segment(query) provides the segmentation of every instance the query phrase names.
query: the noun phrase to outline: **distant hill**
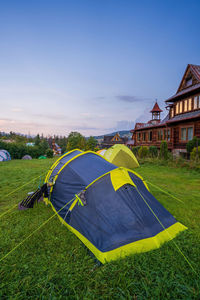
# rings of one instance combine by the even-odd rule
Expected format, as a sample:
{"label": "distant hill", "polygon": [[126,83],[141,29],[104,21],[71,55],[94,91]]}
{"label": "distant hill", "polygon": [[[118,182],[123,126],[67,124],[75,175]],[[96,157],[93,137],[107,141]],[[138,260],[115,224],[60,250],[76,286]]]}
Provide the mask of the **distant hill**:
{"label": "distant hill", "polygon": [[131,138],[132,134],[131,135],[130,130],[124,130],[120,131],[117,131],[107,134],[96,136],[93,137],[98,140],[101,139],[103,139],[105,135],[106,136],[113,136],[117,133],[119,133],[121,137],[126,137]]}

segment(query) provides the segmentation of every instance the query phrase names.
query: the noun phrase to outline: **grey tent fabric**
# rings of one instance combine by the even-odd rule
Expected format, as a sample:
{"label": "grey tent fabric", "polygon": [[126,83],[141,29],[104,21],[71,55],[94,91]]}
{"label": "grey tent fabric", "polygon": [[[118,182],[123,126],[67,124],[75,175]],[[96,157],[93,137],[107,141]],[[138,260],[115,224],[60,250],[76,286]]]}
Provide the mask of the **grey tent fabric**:
{"label": "grey tent fabric", "polygon": [[21,158],[24,160],[31,160],[33,158],[29,155],[26,155]]}

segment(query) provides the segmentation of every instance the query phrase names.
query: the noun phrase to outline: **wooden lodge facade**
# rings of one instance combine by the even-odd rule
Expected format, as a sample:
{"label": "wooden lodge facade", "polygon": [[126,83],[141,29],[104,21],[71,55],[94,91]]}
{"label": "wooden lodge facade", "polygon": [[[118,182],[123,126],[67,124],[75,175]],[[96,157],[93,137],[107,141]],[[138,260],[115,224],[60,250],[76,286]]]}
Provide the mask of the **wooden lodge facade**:
{"label": "wooden lodge facade", "polygon": [[176,94],[165,101],[168,113],[165,119],[161,121],[160,114],[162,111],[159,107],[158,103],[156,102],[151,112],[152,114],[152,119],[146,123],[136,123],[135,127],[132,131],[132,138],[134,142],[134,146],[149,146],[153,145],[159,148],[162,140],[166,140],[168,144],[168,149],[172,151],[172,153],[176,155],[182,153],[186,153],[186,144],[195,136],[200,138],[200,66],[189,64],[187,67]]}
{"label": "wooden lodge facade", "polygon": [[106,135],[104,137],[103,142],[102,140],[101,147],[104,148],[108,148],[116,144],[126,144],[126,143],[128,140],[129,139],[125,137],[121,137],[119,133],[116,133],[116,134],[112,136]]}

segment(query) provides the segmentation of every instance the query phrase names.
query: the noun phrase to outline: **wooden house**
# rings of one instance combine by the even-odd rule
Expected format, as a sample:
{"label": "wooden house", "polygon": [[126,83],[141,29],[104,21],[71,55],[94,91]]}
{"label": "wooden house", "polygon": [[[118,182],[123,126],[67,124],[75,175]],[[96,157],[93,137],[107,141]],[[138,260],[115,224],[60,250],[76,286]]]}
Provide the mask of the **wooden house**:
{"label": "wooden house", "polygon": [[104,148],[108,148],[116,144],[126,144],[126,143],[128,140],[129,139],[125,137],[121,137],[119,133],[114,134],[116,135],[108,136],[110,135],[105,135],[103,140],[101,144],[101,147]]}
{"label": "wooden house", "polygon": [[168,149],[172,151],[172,153],[176,155],[182,153],[186,153],[186,145],[188,141],[192,140],[194,136],[200,138],[200,66],[189,64],[186,69],[177,91],[175,95],[165,100],[166,106],[168,113],[165,119],[161,121],[160,114],[162,111],[159,107],[158,103],[156,102],[151,112],[152,114],[152,119],[146,123],[136,123],[135,127],[132,131],[132,138],[134,141],[134,146],[140,146],[142,145],[149,146],[153,145],[159,148],[162,140],[166,140],[168,144]]}

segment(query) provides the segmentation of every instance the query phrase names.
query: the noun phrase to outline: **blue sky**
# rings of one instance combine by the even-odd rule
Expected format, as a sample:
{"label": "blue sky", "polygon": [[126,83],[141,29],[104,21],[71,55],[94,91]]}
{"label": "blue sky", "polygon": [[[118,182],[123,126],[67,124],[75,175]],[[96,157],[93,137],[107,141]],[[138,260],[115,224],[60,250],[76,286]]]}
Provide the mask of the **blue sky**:
{"label": "blue sky", "polygon": [[23,1],[0,1],[0,131],[14,131],[34,134],[38,133],[67,135],[71,131],[78,131],[85,135],[94,135],[108,133],[116,130],[131,129],[136,121],[147,121],[150,117],[149,111],[157,98],[161,108],[165,107],[164,100],[175,93],[185,69],[188,63],[200,64],[200,31],[199,22],[200,0],[186,1],[182,0],[154,1],[87,0]]}

